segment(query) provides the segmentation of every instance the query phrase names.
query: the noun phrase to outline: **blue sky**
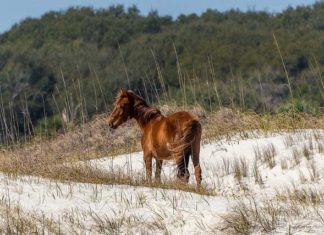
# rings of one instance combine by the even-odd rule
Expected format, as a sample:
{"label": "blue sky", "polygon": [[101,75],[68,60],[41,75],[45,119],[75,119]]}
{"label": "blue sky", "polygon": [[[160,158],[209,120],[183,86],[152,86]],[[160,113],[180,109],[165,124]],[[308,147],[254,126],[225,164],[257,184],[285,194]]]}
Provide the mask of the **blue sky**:
{"label": "blue sky", "polygon": [[142,14],[146,14],[153,9],[158,11],[161,15],[170,15],[174,17],[178,16],[180,14],[186,14],[193,13],[200,14],[209,8],[216,9],[223,11],[233,8],[237,8],[243,10],[243,11],[251,9],[260,10],[266,10],[270,12],[279,12],[288,7],[288,6],[307,5],[315,3],[317,0],[123,0],[119,1],[113,0],[0,0],[0,33],[10,29],[13,24],[19,22],[27,17],[38,17],[51,10],[63,10],[71,6],[91,6],[95,8],[100,8],[107,7],[114,4],[122,4],[127,7],[135,4],[140,9]]}

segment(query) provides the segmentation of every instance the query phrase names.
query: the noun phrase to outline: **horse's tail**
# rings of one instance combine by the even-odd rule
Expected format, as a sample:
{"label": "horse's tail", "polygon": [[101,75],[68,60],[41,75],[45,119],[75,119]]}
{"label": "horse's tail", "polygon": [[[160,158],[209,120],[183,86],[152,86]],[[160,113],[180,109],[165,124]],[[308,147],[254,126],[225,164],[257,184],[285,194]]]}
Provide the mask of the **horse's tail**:
{"label": "horse's tail", "polygon": [[192,148],[192,144],[196,141],[200,141],[202,129],[200,122],[196,119],[195,119],[188,122],[183,131],[183,133],[181,137],[178,141],[176,141],[175,145],[172,151],[174,159],[175,159],[177,163],[183,161],[184,156],[188,154],[191,154]]}

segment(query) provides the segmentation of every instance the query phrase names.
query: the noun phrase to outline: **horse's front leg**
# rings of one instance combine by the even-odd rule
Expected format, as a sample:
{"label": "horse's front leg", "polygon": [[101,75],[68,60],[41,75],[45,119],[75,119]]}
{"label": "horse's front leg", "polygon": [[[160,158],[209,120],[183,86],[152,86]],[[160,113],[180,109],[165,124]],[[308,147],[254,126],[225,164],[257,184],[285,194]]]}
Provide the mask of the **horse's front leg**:
{"label": "horse's front leg", "polygon": [[152,172],[152,159],[153,155],[150,152],[146,153],[144,151],[144,156],[143,156],[146,169],[146,180],[150,182],[151,182]]}
{"label": "horse's front leg", "polygon": [[161,182],[161,172],[162,168],[163,160],[160,160],[156,159],[156,166],[155,177],[156,181]]}

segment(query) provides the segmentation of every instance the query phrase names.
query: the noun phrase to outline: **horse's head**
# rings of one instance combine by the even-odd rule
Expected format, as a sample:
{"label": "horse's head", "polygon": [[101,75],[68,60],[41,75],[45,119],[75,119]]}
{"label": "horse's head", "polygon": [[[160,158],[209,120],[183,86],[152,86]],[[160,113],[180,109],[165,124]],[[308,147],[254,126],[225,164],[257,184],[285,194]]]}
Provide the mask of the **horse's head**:
{"label": "horse's head", "polygon": [[115,129],[120,125],[127,121],[128,119],[132,117],[133,108],[134,102],[131,95],[134,92],[130,91],[126,91],[122,89],[123,90],[120,90],[116,98],[115,104],[114,108],[112,112],[109,116],[108,119],[108,123],[111,128]]}

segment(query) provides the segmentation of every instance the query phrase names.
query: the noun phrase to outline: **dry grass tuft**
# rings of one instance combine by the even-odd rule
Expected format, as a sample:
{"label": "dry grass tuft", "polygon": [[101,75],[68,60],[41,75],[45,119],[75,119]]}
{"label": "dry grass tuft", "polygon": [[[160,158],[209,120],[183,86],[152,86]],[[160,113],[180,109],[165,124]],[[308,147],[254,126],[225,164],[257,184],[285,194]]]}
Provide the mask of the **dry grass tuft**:
{"label": "dry grass tuft", "polygon": [[253,175],[255,180],[255,184],[256,183],[260,185],[263,185],[264,182],[263,181],[262,176],[258,167],[258,163],[257,159],[255,159],[253,165]]}
{"label": "dry grass tuft", "polygon": [[2,215],[0,222],[0,233],[3,234],[63,234],[61,230],[59,225],[51,219],[39,216],[35,214],[24,213],[18,206],[13,206],[9,204],[1,204],[0,211]]}
{"label": "dry grass tuft", "polygon": [[241,202],[239,202],[239,204],[233,208],[232,212],[226,215],[222,216],[223,223],[221,227],[218,229],[221,231],[226,233],[224,234],[240,234],[244,235],[249,234],[250,231],[253,225],[249,217],[250,216],[249,211],[249,209],[245,203]]}
{"label": "dry grass tuft", "polygon": [[292,153],[292,155],[294,163],[295,166],[299,165],[301,161],[302,154],[297,148],[293,148]]}
{"label": "dry grass tuft", "polygon": [[233,166],[234,176],[235,179],[240,182],[243,177],[247,177],[248,175],[248,164],[245,159],[241,157],[242,158],[235,158],[233,162]]}
{"label": "dry grass tuft", "polygon": [[257,154],[262,154],[259,156],[256,155],[256,157],[259,157],[263,163],[266,163],[269,168],[272,169],[276,164],[275,157],[277,153],[276,154],[276,150],[273,144],[271,143],[269,144],[263,148],[262,152]]}
{"label": "dry grass tuft", "polygon": [[255,159],[256,161],[260,161],[264,164],[266,164],[271,170],[276,164],[275,157],[277,153],[276,154],[276,149],[272,143],[271,143],[262,148],[258,146],[254,146],[253,148]]}
{"label": "dry grass tuft", "polygon": [[281,159],[280,163],[282,170],[284,170],[288,169],[288,164],[287,159]]}
{"label": "dry grass tuft", "polygon": [[315,188],[309,187],[299,189],[295,187],[291,189],[287,188],[284,192],[277,192],[277,193],[276,197],[280,200],[284,202],[295,203],[302,205],[306,205],[311,206],[318,205],[323,202],[324,196],[323,192],[321,192]]}
{"label": "dry grass tuft", "polygon": [[[310,160],[311,154],[311,148],[312,144],[307,146],[308,145],[304,144],[302,150],[303,156],[308,160]],[[310,143],[312,143],[311,141]]]}
{"label": "dry grass tuft", "polygon": [[320,178],[319,170],[318,169],[315,161],[314,160],[310,160],[312,161],[309,161],[307,167],[310,177],[311,181],[318,181]]}
{"label": "dry grass tuft", "polygon": [[295,144],[295,140],[294,139],[291,135],[287,135],[284,139],[284,143],[286,148],[288,148],[294,145]]}
{"label": "dry grass tuft", "polygon": [[247,197],[248,201],[241,199],[238,200],[235,206],[233,206],[231,212],[228,214],[221,217],[223,221],[222,226],[218,229],[226,234],[249,234],[253,231],[270,233],[275,229],[283,212],[283,208],[277,203],[270,200],[264,200],[260,202],[251,196],[252,197]]}

